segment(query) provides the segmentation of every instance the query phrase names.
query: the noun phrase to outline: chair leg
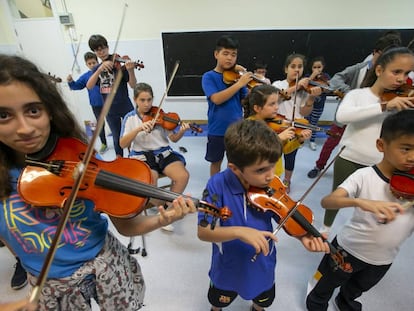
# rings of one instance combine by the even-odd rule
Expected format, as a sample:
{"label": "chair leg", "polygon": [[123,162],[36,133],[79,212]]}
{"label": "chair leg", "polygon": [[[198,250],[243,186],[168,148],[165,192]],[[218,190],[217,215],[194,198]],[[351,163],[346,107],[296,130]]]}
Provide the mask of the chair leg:
{"label": "chair leg", "polygon": [[[130,254],[135,255],[140,253],[141,251],[141,257],[146,257],[148,254],[146,248],[146,239],[145,234],[142,234],[141,237],[142,243],[142,247],[137,247],[136,249],[136,236],[130,237],[130,241],[128,245],[128,250]],[[172,184],[167,184],[162,186],[158,187],[160,188],[165,189],[170,189],[171,185]],[[145,216],[148,216],[147,208],[144,208],[144,212],[143,210]],[[162,175],[161,174],[160,178],[163,178],[168,176]]]}
{"label": "chair leg", "polygon": [[130,241],[127,247],[129,254],[134,255],[139,254],[141,249],[140,247],[136,248],[135,249],[135,244],[136,236],[132,236],[134,237],[130,237]]}
{"label": "chair leg", "polygon": [[[142,257],[146,257],[147,255],[146,247],[145,234],[143,234],[141,235],[142,239],[142,248],[141,255]],[[144,209],[144,212],[145,216],[148,216],[147,209]]]}

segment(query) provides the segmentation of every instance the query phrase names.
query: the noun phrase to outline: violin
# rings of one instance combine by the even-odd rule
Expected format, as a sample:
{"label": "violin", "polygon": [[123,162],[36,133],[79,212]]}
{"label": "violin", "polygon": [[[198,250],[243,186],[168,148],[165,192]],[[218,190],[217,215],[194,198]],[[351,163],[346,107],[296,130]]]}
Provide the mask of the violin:
{"label": "violin", "polygon": [[[167,130],[174,130],[178,126],[182,124],[182,122],[179,117],[177,113],[171,112],[166,113],[161,109],[157,107],[153,106],[143,117],[143,122],[154,120],[156,117],[155,124],[159,125]],[[202,133],[203,129],[195,123],[191,123],[193,124],[189,124],[191,130],[195,133]]]}
{"label": "violin", "polygon": [[[78,192],[77,198],[91,200],[95,203],[95,210],[119,218],[128,218],[136,215],[143,211],[149,197],[171,202],[182,194],[176,193],[151,185],[152,178],[150,167],[144,162],[134,159],[118,157],[116,160],[108,162],[92,158],[86,168],[86,173]],[[24,201],[34,206],[63,207],[65,202],[72,190],[75,169],[77,164],[83,158],[86,145],[77,139],[73,138],[56,138],[54,142],[48,144],[52,150],[46,159],[42,158],[45,152],[40,155],[29,155],[26,161],[29,165],[24,168],[18,180],[18,191]],[[200,211],[212,215],[214,224],[218,218],[225,220],[231,217],[231,212],[226,206],[220,209],[213,205],[203,201],[186,196],[183,197],[191,198]]]}
{"label": "violin", "polygon": [[402,171],[394,171],[394,172],[390,180],[390,189],[394,196],[401,200],[414,201],[414,169],[406,172]]}
{"label": "violin", "polygon": [[[308,234],[310,234],[315,237],[320,237],[329,245],[331,257],[335,266],[335,269],[340,269],[346,272],[352,272],[352,266],[344,261],[344,255],[326,239],[321,234],[312,224],[314,219],[312,211],[308,207],[303,204],[299,204],[290,198],[286,192],[286,188],[278,177],[275,177],[266,188],[250,187],[247,194],[249,205],[259,211],[265,212],[269,211],[277,215],[279,219],[278,223],[283,223],[283,228],[286,233],[294,237],[302,237]],[[297,208],[292,215],[290,215],[292,208]]]}
{"label": "violin", "polygon": [[317,126],[311,125],[307,119],[296,119],[292,122],[288,120],[285,116],[278,114],[277,118],[269,119],[265,119],[265,121],[269,127],[273,129],[276,133],[280,133],[290,127],[294,127],[296,135],[300,136],[302,131],[305,129],[309,129],[315,131],[323,132],[329,136],[336,137],[340,137],[341,135],[337,133],[333,133],[329,130]]}
{"label": "violin", "polygon": [[[334,95],[341,99],[346,95],[342,92],[343,91],[332,89],[329,85],[329,83],[324,79],[319,78],[311,80],[309,80],[308,85],[307,87],[303,88],[301,86],[300,90],[303,90],[307,92],[307,93],[311,93],[311,89],[315,87],[320,87],[322,91],[322,93],[324,93],[328,95]],[[291,87],[295,86],[295,81],[293,81],[289,83],[289,87]]]}
{"label": "violin", "polygon": [[337,89],[334,89],[330,87],[328,82],[323,80],[309,80],[309,84],[312,86],[320,87],[322,89],[322,93],[324,93],[328,95],[334,95],[341,99],[345,96],[345,93]]}
{"label": "violin", "polygon": [[[233,70],[225,70],[223,73],[223,80],[225,84],[233,84],[239,80],[242,75],[246,73],[247,72],[237,72]],[[254,74],[252,75],[252,79],[247,85],[247,87],[251,89],[252,88],[256,86],[261,84],[265,84],[265,83],[264,79]]]}
{"label": "violin", "polygon": [[[118,69],[122,68],[121,67],[121,65],[130,60],[129,56],[126,55],[121,57],[119,54],[115,54],[114,57],[113,62],[114,60],[114,67]],[[134,67],[139,70],[144,68],[144,64],[143,62],[138,60],[139,61],[134,61]]]}
{"label": "violin", "polygon": [[53,75],[49,72],[47,76],[52,82],[57,83],[61,83],[62,81],[62,79],[61,78],[56,76],[57,75]]}
{"label": "violin", "polygon": [[[381,100],[384,101],[389,101],[395,98],[396,97],[414,97],[414,86],[408,84],[404,84],[399,88],[395,90],[385,90],[381,97]],[[413,100],[410,101],[414,102]]]}

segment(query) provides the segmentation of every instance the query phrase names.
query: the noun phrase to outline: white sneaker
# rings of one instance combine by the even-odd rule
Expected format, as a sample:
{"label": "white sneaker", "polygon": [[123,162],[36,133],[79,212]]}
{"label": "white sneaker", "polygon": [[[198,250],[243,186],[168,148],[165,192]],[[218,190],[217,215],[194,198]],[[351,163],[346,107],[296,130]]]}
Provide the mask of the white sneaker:
{"label": "white sneaker", "polygon": [[311,150],[316,151],[317,147],[317,144],[315,142],[311,142],[309,143],[310,147]]}
{"label": "white sneaker", "polygon": [[163,226],[161,229],[168,232],[173,232],[174,230],[174,226],[172,224],[168,224],[170,225]]}

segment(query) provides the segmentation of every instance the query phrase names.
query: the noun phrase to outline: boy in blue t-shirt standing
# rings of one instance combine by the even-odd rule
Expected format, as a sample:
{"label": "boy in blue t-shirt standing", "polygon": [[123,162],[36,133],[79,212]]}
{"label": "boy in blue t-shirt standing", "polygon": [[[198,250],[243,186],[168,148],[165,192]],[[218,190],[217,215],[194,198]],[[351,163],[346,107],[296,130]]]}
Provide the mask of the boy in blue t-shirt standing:
{"label": "boy in blue t-shirt standing", "polygon": [[246,86],[252,79],[252,73],[248,72],[241,74],[238,80],[231,84],[224,83],[223,72],[229,70],[237,72],[245,72],[244,68],[236,64],[238,51],[238,41],[228,36],[223,36],[218,39],[214,53],[217,63],[215,68],[203,74],[202,79],[202,85],[203,91],[207,98],[208,104],[208,139],[205,159],[210,163],[210,176],[212,176],[221,170],[221,166],[224,156],[224,134],[228,126],[235,121],[242,119],[242,108],[241,101],[248,93]]}
{"label": "boy in blue t-shirt standing", "polygon": [[[72,75],[68,75],[67,80],[70,90],[81,90],[85,88],[87,83],[93,72],[93,68],[98,64],[97,56],[91,52],[86,52],[84,55],[85,64],[90,70],[81,75],[78,80],[74,81]],[[99,89],[99,85],[95,85],[92,89],[88,89],[88,93],[90,104],[96,119],[98,120],[102,110],[103,104],[103,99]],[[101,146],[99,152],[102,153],[106,152],[108,150],[107,145],[106,136],[104,126],[99,134],[101,142]]]}

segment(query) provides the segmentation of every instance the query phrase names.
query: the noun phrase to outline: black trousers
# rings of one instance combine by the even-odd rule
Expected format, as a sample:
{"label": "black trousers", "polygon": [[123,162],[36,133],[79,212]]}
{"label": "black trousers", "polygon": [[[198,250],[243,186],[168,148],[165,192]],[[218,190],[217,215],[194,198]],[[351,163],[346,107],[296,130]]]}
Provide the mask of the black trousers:
{"label": "black trousers", "polygon": [[[390,268],[392,264],[379,266],[366,263],[343,251],[345,255],[344,259],[352,268],[352,272],[346,272],[340,269],[333,269],[332,259],[330,254],[326,254],[319,265],[318,270],[321,276],[316,285],[308,295],[306,301],[307,310],[312,311],[320,311],[327,310],[329,301],[333,294],[335,288],[340,287],[340,291],[336,299],[337,305],[341,311],[358,311],[362,310],[362,304],[354,300],[378,283]],[[338,246],[336,238],[331,243],[336,247]]]}

